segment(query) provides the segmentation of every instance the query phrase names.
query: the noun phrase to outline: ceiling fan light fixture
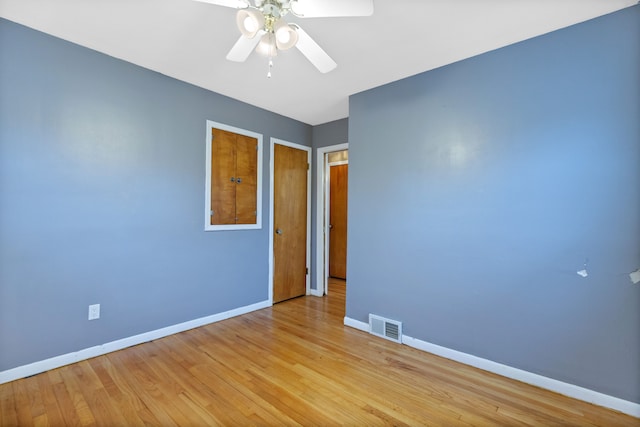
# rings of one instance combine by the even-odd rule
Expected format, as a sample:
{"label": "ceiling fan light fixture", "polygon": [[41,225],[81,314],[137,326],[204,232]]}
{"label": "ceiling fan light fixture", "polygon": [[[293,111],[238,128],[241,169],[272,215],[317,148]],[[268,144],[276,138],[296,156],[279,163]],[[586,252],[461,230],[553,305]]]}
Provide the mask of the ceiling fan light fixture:
{"label": "ceiling fan light fixture", "polygon": [[295,46],[298,40],[298,35],[295,27],[287,23],[283,19],[279,19],[274,25],[274,29],[276,44],[277,48],[281,50],[286,50],[291,48]]}
{"label": "ceiling fan light fixture", "polygon": [[277,56],[277,47],[275,34],[272,32],[268,32],[263,35],[257,47],[256,48],[256,52],[264,56],[269,57],[273,57]]}
{"label": "ceiling fan light fixture", "polygon": [[336,68],[337,64],[298,24],[285,22],[283,18],[289,13],[301,18],[357,17],[373,15],[373,0],[196,0],[199,1],[227,7],[239,8],[236,17],[236,23],[242,35],[227,54],[227,59],[238,62],[244,62],[254,49],[258,53],[269,58],[269,77],[273,63],[272,58],[277,56],[278,50],[287,50],[294,46],[322,73],[326,73]]}
{"label": "ceiling fan light fixture", "polygon": [[264,27],[264,19],[263,15],[259,12],[255,10],[251,9],[242,9],[237,12],[236,18],[236,22],[239,29],[244,36],[251,39],[256,35],[258,31]]}

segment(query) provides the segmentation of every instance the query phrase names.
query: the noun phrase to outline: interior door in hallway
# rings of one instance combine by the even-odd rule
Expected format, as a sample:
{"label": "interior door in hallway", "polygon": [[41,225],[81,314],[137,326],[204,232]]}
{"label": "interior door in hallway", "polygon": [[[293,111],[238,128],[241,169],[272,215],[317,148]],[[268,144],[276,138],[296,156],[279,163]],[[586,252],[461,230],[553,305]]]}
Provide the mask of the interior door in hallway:
{"label": "interior door in hallway", "polygon": [[346,280],[347,240],[347,197],[348,175],[348,164],[330,165],[329,218],[330,229],[329,242],[329,276]]}
{"label": "interior door in hallway", "polygon": [[307,270],[307,231],[308,179],[309,152],[301,149],[279,144],[274,144],[274,175],[273,274],[273,302],[275,303],[306,294]]}

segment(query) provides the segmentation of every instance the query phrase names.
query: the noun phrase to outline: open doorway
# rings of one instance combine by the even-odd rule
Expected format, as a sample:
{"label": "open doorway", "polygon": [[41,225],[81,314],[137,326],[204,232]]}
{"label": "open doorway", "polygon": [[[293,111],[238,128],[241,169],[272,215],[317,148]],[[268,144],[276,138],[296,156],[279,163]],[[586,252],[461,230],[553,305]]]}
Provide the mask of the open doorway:
{"label": "open doorway", "polygon": [[[348,143],[318,148],[316,169],[317,175],[317,198],[316,255],[316,288],[314,294],[319,296],[326,295],[329,289],[329,278],[333,281],[346,280],[346,225],[348,161]],[[340,208],[331,210],[332,177],[333,181],[333,197],[334,208]]]}
{"label": "open doorway", "polygon": [[330,278],[346,280],[347,259],[347,197],[348,175],[348,152],[345,150],[338,152],[328,153],[327,157],[329,173],[328,194],[328,206],[326,210],[328,214],[328,235],[326,235],[329,256],[328,257],[328,275]]}

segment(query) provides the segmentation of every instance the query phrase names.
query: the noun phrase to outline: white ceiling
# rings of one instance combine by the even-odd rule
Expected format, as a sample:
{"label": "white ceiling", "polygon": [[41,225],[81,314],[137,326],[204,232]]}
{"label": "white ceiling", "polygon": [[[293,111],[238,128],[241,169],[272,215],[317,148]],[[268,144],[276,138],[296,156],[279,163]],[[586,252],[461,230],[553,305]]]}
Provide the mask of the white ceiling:
{"label": "white ceiling", "polygon": [[374,13],[372,17],[299,19],[288,14],[287,21],[296,22],[310,34],[338,64],[337,70],[322,75],[295,49],[281,53],[275,60],[272,79],[267,78],[267,60],[254,52],[245,63],[228,62],[224,57],[240,35],[235,23],[235,10],[191,0],[0,0],[0,16],[27,26],[181,80],[312,125],[321,124],[348,116],[348,99],[349,95],[599,16],[636,4],[638,0],[374,0]]}

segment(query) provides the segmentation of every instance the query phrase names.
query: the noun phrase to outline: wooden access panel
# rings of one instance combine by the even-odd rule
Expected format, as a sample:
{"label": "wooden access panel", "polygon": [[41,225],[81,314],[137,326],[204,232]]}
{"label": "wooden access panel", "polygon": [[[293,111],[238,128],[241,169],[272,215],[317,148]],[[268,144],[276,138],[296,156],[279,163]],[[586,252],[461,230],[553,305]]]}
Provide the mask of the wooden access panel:
{"label": "wooden access panel", "polygon": [[256,196],[257,192],[257,143],[256,139],[242,135],[236,135],[236,224],[252,224],[256,222],[257,202]]}
{"label": "wooden access panel", "polygon": [[346,279],[347,241],[347,198],[348,176],[348,164],[340,165],[330,166],[330,214],[329,222],[330,226],[329,245],[329,276],[344,279]]}
{"label": "wooden access panel", "polygon": [[257,139],[231,132],[213,128],[211,146],[211,221],[211,225],[234,224],[252,224],[256,223],[257,205]]}
{"label": "wooden access panel", "polygon": [[235,201],[236,187],[235,181],[230,179],[235,176],[236,162],[236,134],[218,129],[213,129],[211,148],[212,153],[211,160],[211,210],[213,213],[211,216],[211,224],[214,225],[235,223],[236,211]]}
{"label": "wooden access panel", "polygon": [[307,264],[307,190],[308,168],[308,156],[307,151],[275,143],[274,150],[274,226],[273,249],[274,254],[273,293],[273,303],[304,295],[306,290]]}

